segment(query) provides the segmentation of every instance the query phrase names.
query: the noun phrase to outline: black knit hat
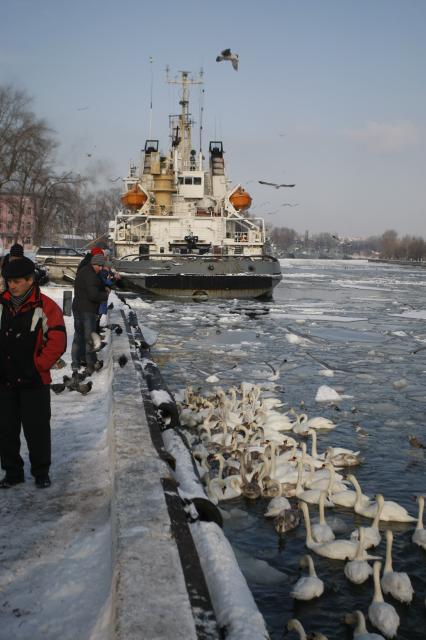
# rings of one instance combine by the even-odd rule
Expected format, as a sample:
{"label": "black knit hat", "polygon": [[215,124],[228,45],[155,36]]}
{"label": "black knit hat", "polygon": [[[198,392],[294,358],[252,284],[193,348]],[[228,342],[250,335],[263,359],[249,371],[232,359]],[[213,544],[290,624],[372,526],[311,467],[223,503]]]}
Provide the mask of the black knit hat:
{"label": "black knit hat", "polygon": [[10,256],[15,257],[24,257],[24,250],[23,246],[18,243],[16,243],[10,247]]}
{"label": "black knit hat", "polygon": [[6,280],[11,279],[18,278],[22,278],[34,274],[35,270],[35,265],[33,261],[26,257],[21,257],[11,261],[7,265],[5,271],[4,276]]}

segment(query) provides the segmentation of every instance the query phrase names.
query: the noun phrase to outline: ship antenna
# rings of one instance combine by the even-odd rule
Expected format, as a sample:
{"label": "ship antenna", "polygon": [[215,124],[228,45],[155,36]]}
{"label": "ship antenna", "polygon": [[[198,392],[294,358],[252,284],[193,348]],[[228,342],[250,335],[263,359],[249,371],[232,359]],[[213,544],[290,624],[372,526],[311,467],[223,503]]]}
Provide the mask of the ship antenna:
{"label": "ship antenna", "polygon": [[153,105],[153,66],[152,68],[153,62],[154,62],[152,57],[150,55],[149,59],[150,67],[150,106],[149,127],[149,134],[148,138],[151,139],[152,131],[152,127]]}
{"label": "ship antenna", "polygon": [[[199,146],[200,154],[202,154],[202,144],[203,124],[204,102],[204,90],[200,84],[200,122],[199,137],[200,135]],[[203,69],[201,69],[200,72],[200,79],[202,79],[203,75]]]}

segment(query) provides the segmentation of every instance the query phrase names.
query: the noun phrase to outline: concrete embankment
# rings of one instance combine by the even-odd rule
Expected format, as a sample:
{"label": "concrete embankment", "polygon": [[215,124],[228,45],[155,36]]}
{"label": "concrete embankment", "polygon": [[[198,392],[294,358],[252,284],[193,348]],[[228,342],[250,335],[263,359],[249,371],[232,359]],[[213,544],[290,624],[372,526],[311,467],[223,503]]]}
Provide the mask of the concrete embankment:
{"label": "concrete embankment", "polygon": [[[108,344],[100,354],[104,359],[104,368],[93,376],[93,389],[86,395],[66,391],[52,398],[52,432],[53,442],[52,487],[42,491],[36,489],[29,475],[26,458],[26,483],[0,493],[0,638],[27,640],[124,640],[195,639],[260,640],[268,637],[264,622],[236,562],[233,552],[220,527],[218,512],[206,499],[167,390],[162,388],[161,375],[144,343],[135,315],[126,307],[112,310],[109,322],[123,328],[122,334],[107,330]],[[69,365],[73,328],[72,318],[66,318],[70,344],[65,359]],[[48,290],[52,297],[62,296],[62,291]],[[55,373],[55,382],[62,380],[63,370]]]}

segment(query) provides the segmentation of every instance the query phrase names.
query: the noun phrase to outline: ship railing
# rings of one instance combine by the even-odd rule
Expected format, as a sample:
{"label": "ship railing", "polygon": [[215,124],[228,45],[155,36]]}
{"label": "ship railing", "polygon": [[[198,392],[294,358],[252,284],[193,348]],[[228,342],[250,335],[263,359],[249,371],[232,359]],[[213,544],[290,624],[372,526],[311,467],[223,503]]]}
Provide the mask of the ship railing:
{"label": "ship railing", "polygon": [[159,259],[163,260],[167,259],[180,260],[192,260],[197,259],[197,261],[208,262],[219,260],[217,259],[228,261],[237,259],[238,260],[246,260],[248,259],[254,261],[264,260],[272,262],[277,262],[278,260],[273,256],[261,253],[252,255],[218,254],[187,254],[165,253],[154,253],[146,254],[132,253],[121,257],[114,256],[114,259],[135,262],[142,260]]}

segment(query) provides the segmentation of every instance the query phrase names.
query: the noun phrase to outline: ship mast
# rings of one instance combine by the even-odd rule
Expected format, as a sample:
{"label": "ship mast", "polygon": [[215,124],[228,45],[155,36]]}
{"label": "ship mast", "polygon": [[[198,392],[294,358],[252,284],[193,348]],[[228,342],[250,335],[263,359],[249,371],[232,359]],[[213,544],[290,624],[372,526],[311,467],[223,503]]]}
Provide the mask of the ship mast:
{"label": "ship mast", "polygon": [[181,85],[182,89],[182,95],[179,103],[181,107],[181,112],[177,118],[177,125],[176,119],[172,120],[172,144],[174,148],[178,150],[182,163],[182,168],[189,168],[192,147],[191,136],[191,128],[192,122],[190,118],[189,107],[189,90],[191,85],[199,85],[203,84],[203,73],[201,70],[197,78],[189,78],[189,71],[180,71],[180,78],[171,79],[169,76],[169,67],[166,68],[167,80],[169,84]]}

